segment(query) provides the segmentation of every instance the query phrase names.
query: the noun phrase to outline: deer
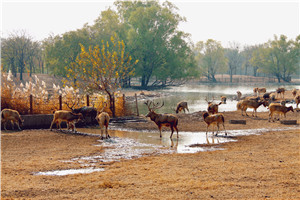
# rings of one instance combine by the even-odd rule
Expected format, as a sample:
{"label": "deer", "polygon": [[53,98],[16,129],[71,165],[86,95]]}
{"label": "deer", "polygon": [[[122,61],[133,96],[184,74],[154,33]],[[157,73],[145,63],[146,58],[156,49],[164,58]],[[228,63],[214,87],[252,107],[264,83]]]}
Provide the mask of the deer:
{"label": "deer", "polygon": [[207,98],[207,96],[205,99],[208,104],[208,108],[207,109],[209,114],[214,114],[218,113],[218,106],[222,104],[222,100],[219,104],[213,103],[214,99],[214,96],[212,101],[208,101]]}
{"label": "deer", "polygon": [[110,117],[108,113],[106,112],[104,112],[104,110],[107,105],[106,102],[104,107],[103,105],[103,107],[97,114],[96,119],[100,127],[101,131],[101,136],[103,139],[103,129],[105,126],[106,139],[110,138],[110,135],[108,133],[108,127],[110,119]]}
{"label": "deer", "polygon": [[292,92],[293,97],[295,98],[297,94],[297,89],[293,89]]}
{"label": "deer", "polygon": [[239,91],[237,91],[237,101],[240,101],[242,96],[242,93]]}
{"label": "deer", "polygon": [[[206,112],[204,113],[203,114],[203,118],[205,122],[207,125],[206,135],[207,135],[209,126],[212,125],[217,125],[217,131],[216,136],[217,136],[219,129],[219,124],[222,124],[225,131],[225,135],[227,135],[224,123],[224,120],[225,122],[223,114],[220,113],[211,115],[208,114],[210,113]],[[213,135],[214,133],[214,127],[213,129]]]}
{"label": "deer", "polygon": [[271,119],[272,119],[274,123],[274,119],[273,116],[276,112],[277,113],[279,117],[278,116],[278,121],[281,114],[285,115],[283,116],[286,117],[286,113],[290,111],[294,112],[293,108],[292,106],[288,107],[285,106],[277,103],[271,103],[269,106],[269,123]]}
{"label": "deer", "polygon": [[297,109],[300,102],[300,95],[298,95],[295,97],[296,107]]}
{"label": "deer", "polygon": [[259,88],[257,87],[253,89],[253,93],[254,92],[256,96],[262,93],[264,93],[262,94],[266,93],[266,88]]}
{"label": "deer", "polygon": [[61,122],[65,121],[67,124],[69,130],[70,124],[74,125],[74,132],[76,132],[75,123],[81,120],[83,120],[83,115],[81,113],[77,114],[70,112],[72,111],[61,110],[57,110],[59,111],[55,111],[54,114],[53,120],[51,124],[50,129],[52,132],[52,127],[54,123],[56,123],[58,128],[61,130]]}
{"label": "deer", "polygon": [[278,95],[282,96],[283,100],[284,98],[285,88],[279,88],[276,90],[277,96],[278,98]]}
{"label": "deer", "polygon": [[264,107],[268,106],[268,102],[263,100],[246,99],[245,100],[239,101],[237,105],[237,109],[242,111],[242,116],[245,116],[243,115],[243,111],[245,112],[246,116],[248,116],[247,111],[246,113],[247,108],[252,108],[254,109],[252,115],[253,117],[255,112],[255,117],[257,117],[257,113],[256,111],[259,106],[264,105]]}
{"label": "deer", "polygon": [[[157,125],[160,132],[160,138],[162,138],[162,135],[161,130],[163,126],[170,127],[171,131],[170,139],[172,137],[174,130],[175,129],[177,133],[177,138],[179,138],[177,124],[178,126],[178,117],[172,114],[158,114],[154,111],[164,106],[164,101],[159,107],[159,103],[155,103],[152,101],[149,100],[143,103],[148,107],[149,112],[146,116],[146,117],[150,117],[151,120]],[[152,103],[152,107],[151,105]]]}
{"label": "deer", "polygon": [[93,107],[89,106],[85,106],[78,108],[73,108],[78,105],[79,101],[79,99],[77,103],[76,99],[73,103],[72,101],[72,105],[67,102],[64,102],[67,106],[72,112],[77,114],[80,113],[82,114],[84,119],[85,119],[85,123],[87,121],[87,117],[90,117],[91,118],[91,122],[93,123],[93,119],[94,121],[97,115],[97,109]]}
{"label": "deer", "polygon": [[226,104],[227,98],[226,96],[221,96],[221,102],[224,104]]}
{"label": "deer", "polygon": [[4,129],[7,130],[6,128],[7,122],[12,122],[12,129],[14,129],[14,124],[17,124],[18,129],[21,131],[20,125],[22,126],[24,121],[21,117],[18,111],[10,109],[3,109],[1,112],[1,123],[4,123]]}
{"label": "deer", "polygon": [[183,110],[185,114],[185,110],[187,110],[189,113],[189,111],[187,103],[188,102],[182,101],[177,104],[175,112],[178,113],[182,111]]}

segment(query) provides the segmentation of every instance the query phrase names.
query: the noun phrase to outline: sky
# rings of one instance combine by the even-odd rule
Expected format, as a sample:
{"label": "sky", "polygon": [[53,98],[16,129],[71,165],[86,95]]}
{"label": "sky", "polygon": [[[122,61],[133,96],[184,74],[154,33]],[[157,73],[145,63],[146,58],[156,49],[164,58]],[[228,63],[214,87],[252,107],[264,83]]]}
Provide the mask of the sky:
{"label": "sky", "polygon": [[[274,40],[274,35],[279,35],[284,34],[290,39],[294,39],[300,34],[299,27],[299,18],[300,0],[261,0],[229,0],[189,0],[185,1],[181,0],[169,0],[179,8],[178,12],[181,16],[186,17],[187,22],[180,23],[179,29],[191,34],[191,40],[195,43],[199,41],[205,41],[208,39],[213,39],[221,42],[224,47],[230,47],[231,42],[237,43],[243,46],[248,45],[262,44],[273,38]],[[51,34],[55,35],[82,28],[85,23],[92,25],[101,12],[114,5],[112,0],[65,0],[61,1],[55,0],[17,0],[0,0],[2,13],[1,18],[1,34],[3,38],[8,37],[10,33],[19,30],[24,30],[35,40],[42,40],[46,38]]]}

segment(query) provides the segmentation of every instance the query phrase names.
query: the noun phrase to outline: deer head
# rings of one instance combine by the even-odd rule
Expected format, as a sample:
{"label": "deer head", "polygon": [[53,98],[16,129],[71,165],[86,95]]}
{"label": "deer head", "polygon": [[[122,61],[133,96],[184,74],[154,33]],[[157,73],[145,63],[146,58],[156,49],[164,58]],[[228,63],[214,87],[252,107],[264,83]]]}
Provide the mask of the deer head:
{"label": "deer head", "polygon": [[147,105],[149,112],[146,116],[146,117],[150,117],[150,119],[152,115],[155,114],[155,110],[156,110],[164,106],[164,102],[163,100],[162,105],[159,105],[159,102],[155,103],[154,102],[154,101],[147,100],[144,104]]}

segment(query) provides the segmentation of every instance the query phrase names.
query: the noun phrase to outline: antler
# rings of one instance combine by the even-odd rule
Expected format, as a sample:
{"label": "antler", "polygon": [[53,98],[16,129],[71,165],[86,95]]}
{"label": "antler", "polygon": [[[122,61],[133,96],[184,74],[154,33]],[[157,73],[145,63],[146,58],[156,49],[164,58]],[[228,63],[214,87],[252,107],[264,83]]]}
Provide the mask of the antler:
{"label": "antler", "polygon": [[[69,109],[73,110],[73,106],[74,107],[76,103],[76,99],[75,98],[74,102],[70,101],[73,103],[72,105],[71,107],[67,101],[64,102],[67,106]],[[80,102],[77,102],[77,106],[78,104]]]}
{"label": "antler", "polygon": [[[159,102],[155,103],[154,102],[154,101],[147,100],[147,101],[143,103],[146,105],[147,105],[149,111],[152,111],[160,108],[164,106],[164,100],[161,106],[159,106]],[[153,105],[151,108],[151,103]]]}
{"label": "antler", "polygon": [[210,104],[215,100],[214,97],[213,95],[213,100],[212,101],[208,101],[207,97],[206,95],[205,99],[208,104]]}
{"label": "antler", "polygon": [[154,105],[152,109],[155,110],[160,108],[164,106],[164,101],[163,101],[161,106],[159,106],[159,102],[156,103],[156,104],[153,102]]}
{"label": "antler", "polygon": [[147,105],[149,111],[153,110],[151,109],[153,108],[150,108],[151,103],[152,105],[152,101],[148,100],[147,101],[143,103],[146,105]]}

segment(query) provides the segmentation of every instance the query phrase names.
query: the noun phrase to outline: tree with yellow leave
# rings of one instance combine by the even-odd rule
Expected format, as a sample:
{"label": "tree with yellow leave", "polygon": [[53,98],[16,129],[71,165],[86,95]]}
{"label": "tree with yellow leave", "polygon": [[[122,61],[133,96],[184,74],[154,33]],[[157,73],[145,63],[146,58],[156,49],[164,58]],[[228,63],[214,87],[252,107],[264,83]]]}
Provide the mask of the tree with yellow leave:
{"label": "tree with yellow leave", "polygon": [[72,79],[76,86],[82,88],[86,90],[95,92],[99,91],[104,92],[108,95],[109,99],[109,103],[110,109],[114,118],[115,114],[115,100],[114,95],[117,89],[121,87],[121,81],[127,76],[133,76],[133,66],[137,64],[138,60],[133,61],[131,56],[127,53],[125,53],[125,45],[123,41],[116,41],[112,35],[110,41],[104,42],[103,40],[101,46],[91,46],[87,49],[80,43],[81,51],[74,62],[71,63],[67,68],[67,78]]}

